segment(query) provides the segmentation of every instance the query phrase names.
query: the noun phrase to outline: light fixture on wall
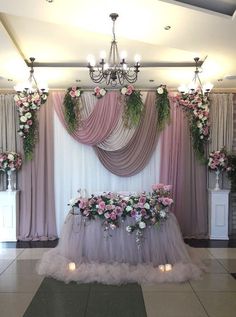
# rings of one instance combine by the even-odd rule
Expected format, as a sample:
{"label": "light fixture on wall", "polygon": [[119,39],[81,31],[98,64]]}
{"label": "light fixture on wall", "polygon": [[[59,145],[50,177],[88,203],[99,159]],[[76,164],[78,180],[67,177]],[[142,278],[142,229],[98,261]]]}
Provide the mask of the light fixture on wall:
{"label": "light fixture on wall", "polygon": [[27,81],[22,83],[18,83],[18,84],[14,86],[14,89],[18,92],[26,91],[28,94],[36,92],[39,92],[40,94],[48,90],[48,89],[47,85],[39,85],[42,87],[39,87],[34,75],[34,64],[35,58],[33,57],[31,57],[29,58],[31,63],[30,66],[30,75]]}
{"label": "light fixture on wall", "polygon": [[126,55],[120,56],[119,54],[118,47],[115,34],[115,22],[118,16],[118,13],[111,13],[110,16],[113,22],[113,26],[112,30],[113,36],[107,62],[105,60],[106,56],[105,52],[101,52],[101,59],[97,66],[93,56],[88,56],[88,61],[89,75],[93,82],[97,83],[104,82],[108,85],[114,86],[119,85],[123,85],[126,81],[129,83],[133,83],[137,81],[138,74],[140,66],[140,56],[138,55],[135,56],[135,62],[133,66],[129,66],[126,61]]}
{"label": "light fixture on wall", "polygon": [[195,57],[194,59],[195,63],[195,68],[193,80],[191,82],[188,86],[184,85],[179,86],[178,89],[180,93],[185,94],[193,94],[198,90],[202,90],[200,91],[204,94],[209,94],[209,93],[213,87],[213,84],[209,83],[202,85],[202,83],[199,76],[200,71],[199,68],[199,57]]}

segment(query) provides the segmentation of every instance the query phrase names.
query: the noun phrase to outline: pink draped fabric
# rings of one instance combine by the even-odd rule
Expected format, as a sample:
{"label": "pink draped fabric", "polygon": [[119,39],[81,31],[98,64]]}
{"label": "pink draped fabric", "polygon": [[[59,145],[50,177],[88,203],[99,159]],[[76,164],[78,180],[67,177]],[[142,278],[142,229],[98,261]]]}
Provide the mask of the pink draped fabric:
{"label": "pink draped fabric", "polygon": [[[71,134],[72,137],[79,142],[89,145],[95,145],[101,142],[107,138],[113,130],[117,124],[121,114],[122,108],[120,100],[120,93],[113,91],[107,93],[104,97],[98,100],[91,114],[86,119],[82,120],[80,127]],[[64,93],[58,92],[57,93],[53,93],[54,107],[59,118],[62,124],[67,128],[64,118],[63,105]]]}
{"label": "pink draped fabric", "polygon": [[163,131],[162,140],[160,174],[160,181],[164,183],[173,184],[174,207],[173,210],[180,224],[182,232],[184,236],[200,238],[207,237],[208,230],[207,225],[208,212],[207,203],[207,170],[206,165],[199,163],[196,158],[192,146],[191,139],[187,120],[182,109],[176,106],[172,100],[171,105],[171,115],[172,121],[169,127],[168,127]]}
{"label": "pink draped fabric", "polygon": [[47,103],[42,106],[39,112],[39,139],[35,149],[34,157],[32,161],[22,163],[22,169],[19,174],[20,200],[20,219],[18,240],[51,240],[57,238],[54,196],[54,150],[53,127],[53,110],[52,97],[50,94]]}
{"label": "pink draped fabric", "polygon": [[94,147],[95,150],[102,164],[111,172],[116,175],[121,176],[131,176],[136,174],[142,170],[146,165],[150,159],[153,152],[156,146],[158,140],[158,136],[156,123],[155,92],[148,92],[145,104],[145,114],[142,119],[133,136],[130,140],[127,145],[119,150],[113,151],[106,151],[98,147]]}

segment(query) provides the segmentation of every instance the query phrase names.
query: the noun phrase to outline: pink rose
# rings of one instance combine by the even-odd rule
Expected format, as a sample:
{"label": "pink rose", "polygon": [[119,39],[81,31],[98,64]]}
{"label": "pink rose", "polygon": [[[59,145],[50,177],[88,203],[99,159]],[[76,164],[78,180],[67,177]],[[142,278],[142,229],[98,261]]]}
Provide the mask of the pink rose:
{"label": "pink rose", "polygon": [[145,196],[141,196],[139,199],[139,203],[144,204],[146,201],[146,197]]}
{"label": "pink rose", "polygon": [[72,98],[75,97],[76,97],[76,95],[75,91],[71,90],[69,93]]}
{"label": "pink rose", "polygon": [[113,211],[110,215],[110,217],[112,220],[116,220],[117,216]]}
{"label": "pink rose", "polygon": [[104,210],[106,206],[104,201],[100,201],[102,202],[99,202],[99,207],[100,209]]}

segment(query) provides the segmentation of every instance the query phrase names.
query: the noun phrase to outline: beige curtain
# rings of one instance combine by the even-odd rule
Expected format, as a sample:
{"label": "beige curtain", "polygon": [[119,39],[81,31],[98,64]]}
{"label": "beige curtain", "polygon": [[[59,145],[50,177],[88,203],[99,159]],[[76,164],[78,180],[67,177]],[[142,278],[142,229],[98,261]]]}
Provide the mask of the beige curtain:
{"label": "beige curtain", "polygon": [[[211,131],[211,138],[209,144],[209,152],[221,149],[221,148],[225,147],[227,151],[231,152],[233,148],[233,94],[223,94],[210,94],[210,109]],[[220,188],[230,189],[230,184],[224,172],[224,175],[220,175]],[[215,174],[209,171],[208,176],[208,188],[214,188],[216,180],[215,179]]]}
{"label": "beige curtain", "polygon": [[[17,135],[18,125],[18,116],[16,112],[14,99],[13,98],[13,94],[0,94],[0,152],[5,151],[14,151],[20,153],[21,151],[21,143]],[[0,190],[6,190],[6,176],[4,172],[0,172]],[[12,182],[15,188],[17,188],[17,174],[13,172],[12,178]]]}

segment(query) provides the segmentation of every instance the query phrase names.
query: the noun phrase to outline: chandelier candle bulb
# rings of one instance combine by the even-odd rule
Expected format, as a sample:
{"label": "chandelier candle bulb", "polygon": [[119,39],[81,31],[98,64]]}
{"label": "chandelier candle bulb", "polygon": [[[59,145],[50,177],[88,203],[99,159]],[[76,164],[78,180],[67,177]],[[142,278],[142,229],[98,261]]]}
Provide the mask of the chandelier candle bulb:
{"label": "chandelier candle bulb", "polygon": [[165,272],[165,265],[159,265],[158,267],[161,272]]}
{"label": "chandelier candle bulb", "polygon": [[76,266],[74,262],[70,262],[68,265],[69,270],[71,271],[75,271],[76,267]]}
{"label": "chandelier candle bulb", "polygon": [[170,264],[165,264],[165,271],[168,272],[172,270],[172,265]]}

